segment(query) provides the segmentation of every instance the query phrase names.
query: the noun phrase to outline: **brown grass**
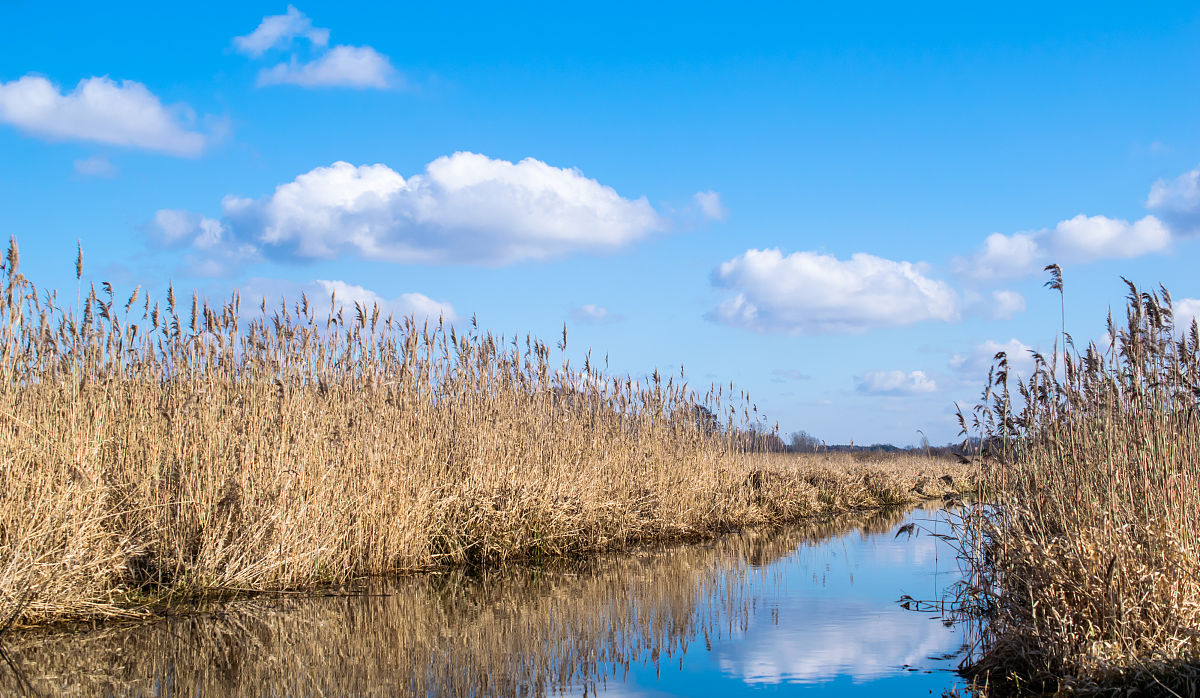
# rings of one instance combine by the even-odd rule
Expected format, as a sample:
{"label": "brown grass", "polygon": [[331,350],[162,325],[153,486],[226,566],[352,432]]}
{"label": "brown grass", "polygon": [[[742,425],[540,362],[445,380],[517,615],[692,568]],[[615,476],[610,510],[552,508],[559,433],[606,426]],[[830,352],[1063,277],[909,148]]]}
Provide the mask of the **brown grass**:
{"label": "brown grass", "polygon": [[906,512],[895,509],[775,530],[752,529],[702,545],[687,545],[550,564],[534,570],[524,566],[465,575],[461,570],[372,582],[361,596],[318,598],[262,598],[218,606],[202,613],[128,627],[112,626],[75,635],[52,632],[28,632],[16,637],[6,649],[19,674],[0,665],[0,693],[20,695],[25,681],[39,695],[160,695],[167,693],[214,696],[311,695],[518,696],[554,695],[572,687],[595,687],[637,665],[669,666],[694,645],[742,632],[757,602],[760,608],[772,576],[749,573],[795,551],[801,544],[855,531],[885,533],[902,521]]}
{"label": "brown grass", "polygon": [[[173,601],[256,590],[308,588],[364,576],[614,548],[634,542],[909,501],[964,487],[970,470],[923,458],[874,465],[843,457],[790,458],[746,453],[736,414],[720,390],[698,396],[680,377],[610,378],[593,365],[554,364],[545,343],[380,316],[379,308],[332,308],[320,321],[311,299],[243,313],[237,296],[219,308],[193,298],[180,308],[172,290],[161,304],[136,290],[126,301],[105,284],[65,309],[19,274],[15,240],[4,268],[0,322],[0,629],[61,619],[141,616]],[[957,480],[952,488],[936,479],[949,471]]]}
{"label": "brown grass", "polygon": [[1014,396],[1007,391],[1007,357],[998,354],[997,372],[976,415],[977,425],[993,438],[988,445],[994,456],[984,473],[985,486],[1001,494],[995,508],[976,510],[962,533],[975,575],[963,592],[988,619],[983,651],[972,670],[992,683],[1085,693],[1120,693],[1139,690],[1156,695],[1195,695],[1200,676],[1200,393],[1200,338],[1197,326],[1175,327],[1169,293],[1143,293],[1130,284],[1125,326],[1109,321],[1110,347],[1067,352],[1060,373],[1054,370],[1058,360],[1037,358],[1038,368]]}

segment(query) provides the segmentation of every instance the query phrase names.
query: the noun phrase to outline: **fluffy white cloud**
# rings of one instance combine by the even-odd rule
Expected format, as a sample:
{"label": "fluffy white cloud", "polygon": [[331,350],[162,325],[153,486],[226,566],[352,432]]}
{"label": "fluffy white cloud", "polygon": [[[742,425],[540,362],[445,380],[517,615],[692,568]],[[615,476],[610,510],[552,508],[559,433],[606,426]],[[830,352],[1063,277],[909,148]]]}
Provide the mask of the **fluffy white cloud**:
{"label": "fluffy white cloud", "polygon": [[1173,305],[1174,321],[1176,328],[1182,331],[1189,331],[1192,323],[1195,321],[1200,321],[1200,299],[1185,298],[1173,300]]}
{"label": "fluffy white cloud", "polygon": [[336,46],[310,62],[299,62],[293,57],[291,61],[260,71],[258,78],[258,85],[290,84],[305,87],[344,87],[385,89],[393,85],[397,79],[397,73],[386,56],[379,53],[369,46]]}
{"label": "fluffy white cloud", "polygon": [[968,353],[951,356],[950,366],[959,371],[969,381],[983,384],[989,369],[993,366],[996,353],[1005,352],[1009,365],[1010,379],[1027,378],[1032,375],[1035,364],[1031,354],[1032,348],[1014,338],[1002,343],[994,340],[988,340],[976,345]]}
{"label": "fluffy white cloud", "polygon": [[[396,85],[400,80],[399,75],[386,56],[369,46],[337,45],[321,52],[313,60],[303,61],[293,53],[288,60],[260,71],[257,80],[258,86],[286,84],[307,87],[340,87],[385,89]],[[303,37],[322,50],[327,46],[330,34],[328,29],[314,27],[311,19],[289,4],[286,14],[266,16],[252,33],[233,39],[236,50],[253,57],[260,57],[270,49],[290,46],[296,38]]]}
{"label": "fluffy white cloud", "polygon": [[54,140],[83,140],[151,150],[182,156],[198,155],[206,145],[207,136],[188,128],[194,114],[185,106],[166,107],[143,84],[133,81],[116,82],[107,77],[94,77],[82,80],[71,93],[63,93],[45,77],[27,75],[19,79],[0,84],[0,120],[34,135]]}
{"label": "fluffy white cloud", "polygon": [[265,16],[255,30],[247,35],[234,38],[233,42],[236,50],[253,57],[258,57],[270,49],[289,45],[297,37],[304,37],[317,46],[326,46],[329,38],[329,30],[315,27],[310,18],[289,3],[285,14]]}
{"label": "fluffy white cloud", "polygon": [[233,239],[227,227],[220,221],[183,210],[162,209],[156,212],[154,219],[146,228],[152,241],[161,246],[188,249],[183,270],[186,274],[194,276],[223,276],[233,273],[242,265],[259,259],[259,254],[254,246]]}
{"label": "fluffy white cloud", "polygon": [[116,174],[117,169],[105,156],[92,156],[85,159],[76,159],[74,162],[74,169],[77,173],[85,176],[102,177],[111,177]]}
{"label": "fluffy white cloud", "polygon": [[862,393],[878,395],[911,395],[934,392],[937,388],[935,381],[919,370],[908,373],[898,370],[890,371],[867,371],[856,378],[857,390]]}
{"label": "fluffy white cloud", "polygon": [[991,279],[1021,276],[1036,272],[1049,263],[1089,262],[1104,259],[1124,259],[1167,250],[1171,243],[1171,232],[1157,217],[1148,215],[1134,222],[1102,216],[1086,216],[1081,214],[1057,224],[1054,228],[1008,235],[995,233],[987,237],[982,250],[970,258],[956,260],[956,269],[961,274],[984,279]]}
{"label": "fluffy white cloud", "polygon": [[992,292],[991,312],[994,319],[1011,319],[1014,315],[1026,311],[1026,298],[1018,292],[1010,290],[998,290]]}
{"label": "fluffy white cloud", "polygon": [[720,265],[713,275],[714,285],[737,291],[710,313],[710,317],[724,323],[764,332],[780,332],[813,334],[858,332],[877,327],[905,325],[928,320],[953,321],[959,318],[959,297],[946,283],[925,276],[923,265],[894,261],[862,253],[855,254],[847,261],[814,252],[798,252],[785,256],[778,249],[753,250]]}
{"label": "fluffy white cloud", "polygon": [[1180,234],[1191,235],[1200,233],[1200,169],[1194,169],[1179,175],[1176,179],[1169,181],[1160,179],[1152,185],[1146,204],[1147,208],[1159,214],[1171,224]]}
{"label": "fluffy white cloud", "polygon": [[[457,321],[458,317],[451,303],[434,300],[423,294],[414,292],[402,294],[394,298],[385,298],[370,289],[338,280],[315,280],[306,284],[276,279],[254,278],[242,285],[242,303],[256,306],[264,299],[268,308],[278,305],[282,299],[287,298],[289,306],[300,300],[301,293],[307,295],[310,304],[315,308],[314,313],[318,318],[323,318],[332,308],[335,313],[340,309],[348,321],[354,315],[356,303],[369,312],[377,305],[383,317],[392,316],[396,319],[412,316],[418,324],[427,320],[435,323],[440,319],[448,323]],[[331,299],[337,305],[331,306]]]}
{"label": "fluffy white cloud", "polygon": [[693,198],[702,216],[708,220],[724,221],[728,215],[728,209],[723,205],[717,192],[710,190],[694,194]]}
{"label": "fluffy white cloud", "polygon": [[258,199],[229,196],[222,201],[226,221],[240,238],[268,252],[301,258],[328,259],[349,253],[368,259],[412,263],[463,263],[496,266],[523,260],[547,259],[582,250],[610,250],[626,245],[664,227],[664,222],[644,198],[630,200],[574,169],[557,168],[531,158],[515,163],[461,151],[431,162],[424,173],[406,179],[383,164],[356,166],[342,161],[315,169],[277,187],[272,195]]}
{"label": "fluffy white cloud", "polygon": [[586,323],[596,324],[608,322],[613,322],[622,319],[620,315],[615,314],[605,307],[593,304],[586,304],[571,310],[571,315],[575,320]]}

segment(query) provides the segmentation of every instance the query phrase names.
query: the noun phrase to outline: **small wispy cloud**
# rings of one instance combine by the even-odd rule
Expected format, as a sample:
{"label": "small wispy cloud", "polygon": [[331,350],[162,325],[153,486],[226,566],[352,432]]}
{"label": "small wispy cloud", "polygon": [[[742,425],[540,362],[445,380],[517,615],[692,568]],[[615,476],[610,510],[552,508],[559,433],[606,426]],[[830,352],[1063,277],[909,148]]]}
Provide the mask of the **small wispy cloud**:
{"label": "small wispy cloud", "polygon": [[899,370],[889,371],[868,371],[856,377],[856,389],[861,393],[873,395],[886,395],[895,396],[914,395],[935,392],[937,388],[936,382],[922,371],[918,370],[906,373]]}
{"label": "small wispy cloud", "polygon": [[1031,376],[1035,367],[1035,361],[1031,355],[1034,348],[1014,338],[1004,342],[988,340],[975,345],[967,352],[950,356],[950,366],[961,374],[965,381],[982,383],[993,365],[997,354],[1004,351],[1008,362],[1011,379],[1019,378],[1024,379]]}
{"label": "small wispy cloud", "polygon": [[387,58],[370,47],[336,46],[312,61],[304,63],[293,60],[287,63],[281,63],[259,72],[258,85],[290,84],[305,87],[340,87],[385,89],[395,84],[398,74]]}
{"label": "small wispy cloud", "polygon": [[316,27],[308,16],[290,4],[285,14],[264,17],[256,29],[249,34],[233,38],[233,44],[236,50],[253,58],[259,58],[274,49],[291,49],[298,39],[307,40],[318,52],[315,58],[304,60],[294,52],[285,61],[259,71],[257,81],[258,86],[275,85],[292,85],[309,88],[344,87],[363,89],[386,89],[402,85],[401,76],[392,65],[388,57],[369,46],[336,45],[328,48],[330,29]]}
{"label": "small wispy cloud", "polygon": [[572,318],[580,322],[591,324],[597,324],[620,321],[623,317],[602,306],[593,304],[586,304],[581,306],[571,309],[570,313]]}
{"label": "small wispy cloud", "polygon": [[772,370],[771,374],[772,376],[771,381],[775,383],[782,383],[789,382],[810,380],[812,376],[795,369],[785,369],[777,368]]}
{"label": "small wispy cloud", "polygon": [[1160,179],[1153,184],[1146,201],[1147,208],[1162,216],[1166,220],[1182,235],[1200,235],[1200,167],[1184,173],[1172,180]]}
{"label": "small wispy cloud", "polygon": [[1010,290],[997,290],[992,292],[991,314],[993,318],[1007,320],[1026,310],[1026,298],[1018,292]]}
{"label": "small wispy cloud", "polygon": [[106,157],[97,155],[82,159],[78,159],[74,160],[74,168],[75,172],[83,176],[96,177],[112,177],[116,175],[117,169]]}
{"label": "small wispy cloud", "polygon": [[711,190],[694,193],[693,199],[702,216],[706,219],[717,221],[723,221],[727,219],[728,215],[728,209],[724,206],[718,193]]}
{"label": "small wispy cloud", "polygon": [[270,49],[288,46],[298,37],[303,37],[316,46],[323,47],[328,43],[330,33],[329,29],[314,27],[312,20],[293,6],[288,4],[285,14],[265,16],[255,30],[244,36],[235,37],[233,41],[234,47],[240,52],[255,58],[259,57]]}

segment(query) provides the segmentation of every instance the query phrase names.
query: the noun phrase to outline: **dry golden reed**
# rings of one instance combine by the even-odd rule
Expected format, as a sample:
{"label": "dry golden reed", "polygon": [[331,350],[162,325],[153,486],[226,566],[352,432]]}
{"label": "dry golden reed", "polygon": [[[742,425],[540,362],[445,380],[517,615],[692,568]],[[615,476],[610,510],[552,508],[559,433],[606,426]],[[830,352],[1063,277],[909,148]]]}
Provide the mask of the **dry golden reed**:
{"label": "dry golden reed", "polygon": [[[1116,693],[1139,690],[1158,695],[1195,695],[1200,677],[1200,420],[1200,333],[1195,323],[1175,324],[1170,294],[1164,289],[1148,294],[1130,284],[1124,325],[1108,319],[1108,347],[1091,346],[1079,354],[1064,331],[1063,357],[1034,357],[1038,367],[1013,396],[1007,388],[1008,357],[1000,355],[983,404],[976,408],[975,423],[988,436],[984,486],[1000,494],[995,507],[976,510],[966,523],[963,544],[972,564],[973,578],[963,591],[988,618],[982,654],[971,669],[989,682],[1051,690]],[[1062,291],[1061,275],[1055,274],[1053,289]]]}
{"label": "dry golden reed", "polygon": [[315,695],[512,696],[570,695],[587,686],[590,693],[640,665],[664,668],[679,661],[681,654],[745,631],[756,603],[760,608],[772,578],[751,571],[796,552],[799,545],[857,531],[885,534],[904,519],[904,510],[891,510],[826,522],[771,529],[755,528],[702,545],[687,544],[629,554],[595,556],[528,569],[523,566],[468,575],[457,571],[372,581],[362,595],[258,599],[218,605],[213,610],[129,627],[116,626],[83,633],[29,632],[14,638],[5,649],[17,671],[0,670],[0,694],[20,695],[26,685],[39,695],[86,696],[200,695],[205,696]]}
{"label": "dry golden reed", "polygon": [[963,484],[970,470],[920,458],[884,466],[824,455],[803,459],[747,453],[746,407],[739,418],[720,390],[698,396],[682,378],[612,379],[587,360],[581,368],[552,361],[552,350],[537,339],[497,337],[477,330],[382,316],[379,307],[343,306],[335,299],[301,299],[243,311],[237,294],[218,308],[193,295],[181,303],[172,288],[161,302],[138,290],[119,298],[110,285],[82,286],[82,254],[77,261],[81,297],[66,307],[22,277],[14,239],[0,282],[0,628],[64,619],[143,615],[170,601],[253,590],[296,589],[372,575],[618,547],[629,543],[936,496],[952,488],[937,478],[950,471]]}

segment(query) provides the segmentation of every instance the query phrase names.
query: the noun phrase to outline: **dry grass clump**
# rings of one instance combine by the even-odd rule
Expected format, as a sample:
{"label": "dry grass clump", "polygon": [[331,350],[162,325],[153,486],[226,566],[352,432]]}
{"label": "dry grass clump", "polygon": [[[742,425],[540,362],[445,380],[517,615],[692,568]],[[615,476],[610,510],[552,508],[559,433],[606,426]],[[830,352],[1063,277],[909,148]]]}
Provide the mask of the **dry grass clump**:
{"label": "dry grass clump", "polygon": [[1168,292],[1142,293],[1130,283],[1126,323],[1120,328],[1109,317],[1107,351],[1092,345],[1081,355],[1068,351],[1062,359],[1062,377],[1055,372],[1057,361],[1035,356],[1037,370],[1020,388],[1020,407],[1015,407],[1006,386],[1007,358],[998,354],[998,372],[975,415],[996,458],[984,472],[985,485],[1002,494],[995,507],[977,510],[966,521],[964,544],[975,574],[965,591],[989,619],[982,653],[971,670],[992,679],[1046,689],[1119,693],[1131,690],[1194,695],[1200,678],[1200,422],[1200,329],[1175,326]]}
{"label": "dry grass clump", "polygon": [[[898,471],[828,459],[793,460],[750,454],[720,391],[697,396],[680,377],[653,376],[643,382],[607,377],[588,360],[581,369],[551,363],[552,350],[541,342],[381,316],[379,308],[341,307],[334,298],[321,321],[310,298],[242,314],[238,295],[219,308],[193,297],[181,308],[172,289],[161,304],[135,289],[126,301],[107,284],[83,292],[75,307],[63,308],[52,293],[42,294],[19,273],[15,240],[0,280],[0,625],[143,614],[153,605],[193,596],[303,587],[377,574],[570,553],[920,498]],[[924,471],[941,465],[918,458]]]}
{"label": "dry grass clump", "polygon": [[460,570],[371,582],[361,595],[253,599],[152,623],[80,633],[30,632],[16,637],[6,649],[16,672],[0,663],[0,694],[75,695],[166,695],[239,696],[292,695],[534,696],[578,693],[585,686],[591,696],[607,681],[638,665],[671,666],[694,643],[718,640],[744,631],[756,605],[760,609],[772,577],[750,571],[794,553],[802,544],[856,531],[885,534],[903,520],[904,510],[891,510],[784,528],[754,528],[701,545],[687,545],[547,564],[537,569],[521,566],[466,574]]}

